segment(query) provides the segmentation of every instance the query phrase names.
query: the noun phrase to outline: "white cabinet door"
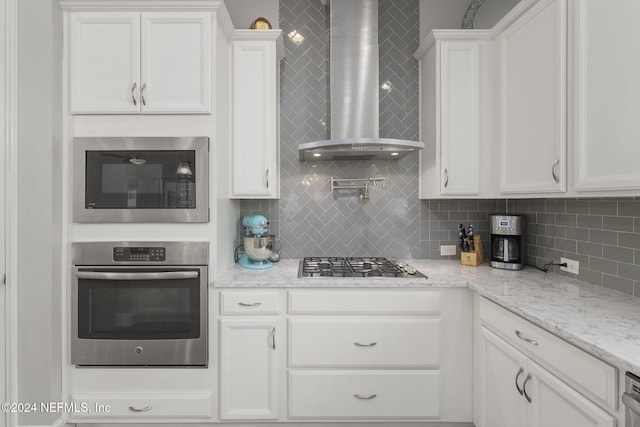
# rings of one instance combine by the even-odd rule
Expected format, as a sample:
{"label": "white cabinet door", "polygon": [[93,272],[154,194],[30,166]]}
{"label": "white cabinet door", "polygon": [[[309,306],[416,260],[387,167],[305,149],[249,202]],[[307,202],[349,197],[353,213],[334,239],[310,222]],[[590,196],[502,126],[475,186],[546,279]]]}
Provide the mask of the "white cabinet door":
{"label": "white cabinet door", "polygon": [[529,362],[529,371],[532,375],[531,386],[527,385],[527,394],[531,399],[529,417],[529,426],[534,427],[616,427],[616,419],[601,409],[596,405],[534,362]]}
{"label": "white cabinet door", "polygon": [[575,187],[578,191],[601,190],[640,190],[640,145],[637,140],[640,133],[640,121],[637,116],[640,111],[640,78],[640,57],[637,53],[637,18],[640,14],[640,3],[636,0],[618,0],[613,8],[608,0],[571,1],[574,27],[571,32],[573,38],[575,70],[572,74],[574,94],[574,140],[576,179]]}
{"label": "white cabinet door", "polygon": [[441,168],[440,191],[442,195],[477,195],[479,191],[479,77],[479,44],[475,42],[442,42],[440,50],[440,122]]}
{"label": "white cabinet door", "polygon": [[500,180],[499,189],[503,194],[565,192],[566,188],[566,37],[567,28],[566,0],[541,0],[500,35],[500,134],[499,138]]}
{"label": "white cabinet door", "polygon": [[201,12],[146,12],[141,14],[141,59],[140,94],[143,113],[206,113],[210,111],[210,85],[211,13]]}
{"label": "white cabinet door", "polygon": [[140,14],[133,12],[87,12],[87,13],[70,13],[70,69],[71,113],[92,113],[96,114],[113,113],[138,113],[140,109],[139,97],[140,45]]}
{"label": "white cabinet door", "polygon": [[278,86],[278,62],[276,56],[276,41],[254,41],[240,40],[233,43],[233,105],[232,192],[232,197],[243,198],[279,198],[279,130],[278,113],[279,109]]}
{"label": "white cabinet door", "polygon": [[220,322],[220,418],[224,420],[273,420],[278,419],[278,360],[277,356],[281,347],[278,342],[276,329],[278,325],[277,319],[271,320],[257,319],[230,319],[222,318]]}
{"label": "white cabinet door", "polygon": [[479,126],[480,106],[479,95],[480,69],[479,60],[480,42],[472,40],[446,40],[434,30],[433,37],[437,39],[429,49],[417,55],[423,55],[420,59],[421,121],[421,138],[425,143],[425,148],[420,151],[420,198],[439,198],[443,196],[478,196],[480,189],[479,161],[481,135]]}
{"label": "white cabinet door", "polygon": [[520,393],[527,374],[527,358],[520,352],[487,329],[482,326],[482,333],[480,349],[480,418],[479,427],[515,427],[526,426],[526,401]]}

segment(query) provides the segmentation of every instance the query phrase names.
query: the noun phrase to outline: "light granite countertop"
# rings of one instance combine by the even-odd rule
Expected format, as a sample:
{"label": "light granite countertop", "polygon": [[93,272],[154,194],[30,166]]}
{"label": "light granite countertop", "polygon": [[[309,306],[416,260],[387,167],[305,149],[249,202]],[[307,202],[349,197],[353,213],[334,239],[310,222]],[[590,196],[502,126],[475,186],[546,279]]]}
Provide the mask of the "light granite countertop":
{"label": "light granite countertop", "polygon": [[368,279],[339,278],[321,279],[316,278],[298,279],[298,260],[282,260],[269,270],[248,270],[236,265],[213,282],[214,287],[252,288],[261,287],[299,288],[322,287],[336,288],[415,287],[429,288],[452,287],[468,287],[486,298],[527,319],[582,349],[619,368],[640,374],[640,299],[618,292],[552,273],[544,273],[529,266],[521,271],[509,271],[490,268],[487,263],[478,267],[462,266],[458,261],[414,259],[404,261],[426,275],[428,279],[382,279],[378,278]]}

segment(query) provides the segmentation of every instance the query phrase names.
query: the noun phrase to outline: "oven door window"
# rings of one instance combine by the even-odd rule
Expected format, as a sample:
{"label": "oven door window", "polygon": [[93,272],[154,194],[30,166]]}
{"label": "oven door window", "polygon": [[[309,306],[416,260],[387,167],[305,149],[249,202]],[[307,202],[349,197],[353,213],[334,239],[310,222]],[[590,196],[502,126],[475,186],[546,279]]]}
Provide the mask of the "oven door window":
{"label": "oven door window", "polygon": [[85,209],[196,209],[196,189],[195,150],[139,151],[112,151],[86,151]]}
{"label": "oven door window", "polygon": [[[200,278],[191,279],[147,280],[130,280],[78,279],[78,337],[82,339],[155,340],[162,339],[192,339],[200,337]],[[143,270],[146,274],[152,270]]]}

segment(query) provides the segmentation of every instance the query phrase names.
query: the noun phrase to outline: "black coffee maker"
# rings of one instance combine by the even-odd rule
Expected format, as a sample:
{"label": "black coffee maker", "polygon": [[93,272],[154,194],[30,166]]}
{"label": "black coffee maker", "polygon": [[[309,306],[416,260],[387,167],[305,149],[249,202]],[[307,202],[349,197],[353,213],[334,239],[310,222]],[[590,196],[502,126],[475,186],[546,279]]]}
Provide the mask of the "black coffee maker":
{"label": "black coffee maker", "polygon": [[516,215],[491,215],[489,218],[489,224],[491,240],[491,252],[490,263],[491,267],[512,270],[519,270],[524,268],[523,253],[523,246],[524,221],[523,217]]}

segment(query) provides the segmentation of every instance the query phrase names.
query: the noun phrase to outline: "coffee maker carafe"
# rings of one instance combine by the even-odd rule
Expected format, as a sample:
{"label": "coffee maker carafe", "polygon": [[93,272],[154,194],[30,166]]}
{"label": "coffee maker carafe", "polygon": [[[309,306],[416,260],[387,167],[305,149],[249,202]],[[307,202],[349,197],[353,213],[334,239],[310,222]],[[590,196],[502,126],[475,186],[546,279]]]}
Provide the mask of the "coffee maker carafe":
{"label": "coffee maker carafe", "polygon": [[491,254],[490,263],[491,267],[512,270],[519,270],[524,268],[523,253],[523,243],[524,221],[522,217],[517,215],[491,215],[489,221],[491,240]]}

